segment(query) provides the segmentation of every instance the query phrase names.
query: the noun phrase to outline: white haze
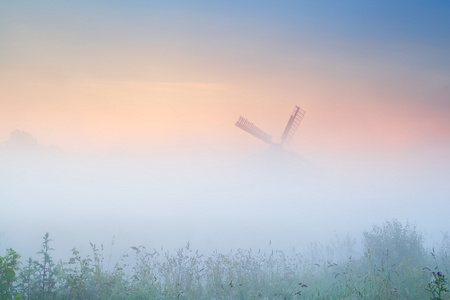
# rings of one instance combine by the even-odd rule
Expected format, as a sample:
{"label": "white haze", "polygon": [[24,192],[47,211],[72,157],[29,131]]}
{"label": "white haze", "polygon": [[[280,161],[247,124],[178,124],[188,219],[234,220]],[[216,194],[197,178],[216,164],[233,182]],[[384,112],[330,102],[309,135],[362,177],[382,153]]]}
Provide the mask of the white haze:
{"label": "white haze", "polygon": [[449,164],[419,162],[410,157],[399,160],[369,162],[356,159],[350,162],[333,164],[310,161],[297,155],[274,151],[259,152],[252,155],[238,155],[234,153],[205,153],[144,156],[120,155],[89,156],[70,155],[56,149],[9,149],[5,145],[0,153],[0,195],[1,203],[0,234],[0,248],[14,248],[25,257],[34,256],[39,249],[42,235],[49,231],[58,257],[67,257],[74,246],[83,251],[89,251],[89,243],[110,245],[114,236],[115,243],[113,250],[115,256],[122,254],[128,247],[142,245],[151,248],[177,249],[190,242],[192,248],[208,252],[213,250],[224,251],[240,248],[265,249],[271,243],[272,247],[281,250],[300,249],[314,241],[325,243],[337,236],[343,238],[348,234],[359,239],[363,231],[392,218],[417,224],[429,240],[437,240],[449,228],[448,203],[450,192],[448,181],[450,177]]}

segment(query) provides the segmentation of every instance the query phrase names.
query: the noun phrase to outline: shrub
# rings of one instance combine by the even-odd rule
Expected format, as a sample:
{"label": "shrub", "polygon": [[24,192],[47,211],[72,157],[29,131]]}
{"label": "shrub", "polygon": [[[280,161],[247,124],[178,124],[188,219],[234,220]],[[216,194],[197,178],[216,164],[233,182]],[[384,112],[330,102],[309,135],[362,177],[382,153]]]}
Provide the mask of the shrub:
{"label": "shrub", "polygon": [[18,259],[21,257],[15,251],[11,249],[7,249],[7,254],[4,256],[0,256],[0,299],[4,300],[15,299],[21,299],[21,295],[16,293],[15,292],[15,287],[14,285],[17,279],[16,274],[17,269],[18,271],[19,263]]}
{"label": "shrub", "polygon": [[417,230],[415,226],[408,223],[405,225],[395,219],[394,220],[385,222],[382,226],[374,226],[371,232],[364,232],[364,245],[366,253],[370,254],[372,258],[379,262],[383,261],[388,257],[391,263],[398,265],[402,263],[416,264],[421,263],[424,257],[425,251],[423,244],[423,238],[421,233]]}

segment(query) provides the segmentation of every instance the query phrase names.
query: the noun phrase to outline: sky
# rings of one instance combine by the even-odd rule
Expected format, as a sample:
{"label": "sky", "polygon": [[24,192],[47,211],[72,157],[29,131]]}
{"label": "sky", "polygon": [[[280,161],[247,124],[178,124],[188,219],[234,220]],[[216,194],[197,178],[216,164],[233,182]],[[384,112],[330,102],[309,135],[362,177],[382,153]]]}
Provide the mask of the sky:
{"label": "sky", "polygon": [[[105,200],[98,200],[98,209],[104,211],[105,225],[115,210],[105,205],[109,198],[124,192],[135,195],[135,206],[143,208],[141,200],[154,195],[145,189],[147,181],[159,176],[144,167],[171,173],[161,178],[159,194],[171,200],[155,205],[164,213],[171,211],[185,192],[179,184],[201,190],[212,180],[217,193],[223,195],[234,189],[243,193],[229,196],[240,201],[257,202],[261,195],[249,194],[241,180],[231,180],[254,166],[252,159],[265,153],[267,145],[235,127],[234,123],[242,115],[279,141],[293,107],[297,105],[307,112],[292,142],[285,147],[324,172],[318,178],[290,172],[289,178],[307,178],[309,184],[294,182],[282,188],[294,191],[297,185],[307,188],[313,203],[340,193],[352,207],[358,197],[373,199],[358,205],[358,222],[341,224],[341,232],[361,230],[370,224],[361,222],[375,207],[381,212],[368,220],[375,223],[396,216],[421,223],[433,230],[450,227],[450,223],[440,220],[432,226],[433,213],[442,218],[441,206],[447,209],[450,156],[450,6],[446,1],[184,1],[32,1],[20,2],[7,0],[0,3],[0,138],[3,160],[3,196],[10,209],[17,208],[14,203],[39,203],[64,195],[64,190],[90,203],[99,192]],[[18,130],[30,133],[45,154],[46,159],[11,158],[7,151],[12,132]],[[230,205],[230,211],[221,215],[224,221],[239,215],[234,223],[262,220],[244,214],[249,208]],[[295,216],[268,235],[261,234],[261,241],[279,235],[282,229],[295,228]],[[282,202],[279,217],[304,203]],[[4,222],[5,243],[18,243]],[[329,231],[333,222],[322,217],[323,233]],[[275,207],[261,205],[261,215],[267,216]],[[51,201],[51,214],[66,208]],[[267,176],[273,190],[280,188],[279,181]],[[108,190],[118,189],[117,182],[124,183],[120,192],[108,196]],[[215,213],[218,207],[205,205],[204,214]],[[230,245],[245,244],[246,238],[236,241],[229,237]],[[179,210],[180,219],[188,218],[192,212]],[[207,227],[213,220],[205,217],[199,228]],[[382,206],[395,198],[399,206]],[[421,202],[430,195],[433,204]],[[225,175],[228,184],[218,184]],[[60,186],[50,184],[60,178]],[[36,167],[32,172],[25,161]],[[189,238],[189,231],[178,238]],[[274,170],[262,167],[269,175]],[[325,188],[328,195],[317,194]]]}

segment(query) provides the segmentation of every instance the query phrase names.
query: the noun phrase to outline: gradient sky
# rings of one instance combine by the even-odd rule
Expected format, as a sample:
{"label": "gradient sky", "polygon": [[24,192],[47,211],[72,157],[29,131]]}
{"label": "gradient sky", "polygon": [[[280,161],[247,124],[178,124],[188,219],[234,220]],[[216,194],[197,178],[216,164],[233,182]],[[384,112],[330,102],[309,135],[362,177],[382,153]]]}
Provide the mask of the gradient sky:
{"label": "gradient sky", "polygon": [[[174,208],[178,209],[169,219],[155,211],[155,218],[162,217],[170,227],[172,218],[190,219],[202,206],[209,215],[199,227],[207,229],[217,220],[232,220],[237,231],[261,197],[265,199],[252,220],[266,225],[264,218],[274,211],[282,227],[261,229],[261,240],[267,241],[266,231],[280,237],[287,232],[293,235],[301,228],[321,228],[329,234],[344,219],[343,232],[350,228],[357,230],[392,216],[418,221],[437,232],[450,226],[447,218],[450,172],[450,1],[66,1],[23,1],[1,0],[0,5],[0,151],[14,130],[28,131],[42,145],[59,147],[64,153],[103,156],[113,153],[159,159],[164,154],[180,156],[209,153],[209,158],[219,162],[230,153],[252,157],[268,147],[233,125],[241,114],[279,141],[294,104],[306,110],[306,116],[288,148],[334,175],[332,184],[302,182],[310,198],[298,202],[298,186],[291,186],[296,194],[279,205],[266,197],[278,197],[278,186],[269,187],[268,195],[244,191],[230,170],[230,187],[221,182],[221,169],[209,160],[200,167],[189,161],[183,170],[174,159],[173,169],[155,166],[168,172],[160,178],[146,169],[148,160],[126,166],[119,160],[110,165],[102,162],[69,160],[67,171],[60,162],[36,162],[41,166],[30,175],[5,159],[0,194],[18,215],[10,214],[14,220],[28,214],[29,222],[13,230],[25,232],[36,227],[31,218],[41,206],[34,197],[53,207],[63,226],[55,221],[54,227],[75,230],[71,221],[58,212],[79,209],[82,221],[90,216],[95,223],[95,213],[86,217],[83,205],[97,205],[106,222],[117,225],[114,219],[127,211],[135,222],[148,220],[141,206],[151,195],[156,198],[164,194],[195,199],[199,195],[207,200],[191,209],[189,200],[180,205],[167,202],[152,204],[170,215]],[[220,186],[221,203],[210,203],[208,199],[219,194],[209,186],[209,194],[201,194],[211,181]],[[233,187],[251,201],[235,213],[241,202],[232,193]],[[131,192],[137,206],[125,206],[121,197]],[[177,195],[171,184],[185,180]],[[51,201],[67,196],[70,202]],[[323,212],[331,218],[327,222],[319,215]],[[108,197],[118,196],[112,206]],[[297,217],[297,211],[304,213],[305,219]],[[244,233],[240,242],[250,241]]]}
{"label": "gradient sky", "polygon": [[278,3],[271,1],[189,1],[156,2],[152,1],[81,1],[73,2],[47,1],[2,1],[0,7],[0,140],[8,139],[10,132],[19,128],[32,133],[41,143],[78,151],[106,151],[112,148],[125,150],[149,147],[188,147],[190,143],[220,149],[245,144],[258,149],[261,145],[235,128],[234,123],[241,114],[278,139],[294,105],[299,105],[308,112],[290,149],[317,160],[318,153],[326,155],[334,153],[406,152],[431,145],[448,144],[450,133],[450,31],[449,4],[444,1],[421,2],[417,1],[285,1]]}

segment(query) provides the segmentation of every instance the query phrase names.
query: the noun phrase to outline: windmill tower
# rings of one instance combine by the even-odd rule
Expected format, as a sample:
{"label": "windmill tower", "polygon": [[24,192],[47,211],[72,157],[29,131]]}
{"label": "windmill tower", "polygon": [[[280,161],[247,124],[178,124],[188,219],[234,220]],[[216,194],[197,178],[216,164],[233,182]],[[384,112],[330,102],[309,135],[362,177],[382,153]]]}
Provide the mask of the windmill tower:
{"label": "windmill tower", "polygon": [[272,142],[272,137],[268,134],[246,119],[241,116],[239,118],[235,125],[245,131],[256,137],[266,143],[270,145],[277,145],[281,147],[284,143],[288,144],[291,140],[299,126],[306,112],[298,106],[295,106],[282,135],[281,142],[278,144]]}

